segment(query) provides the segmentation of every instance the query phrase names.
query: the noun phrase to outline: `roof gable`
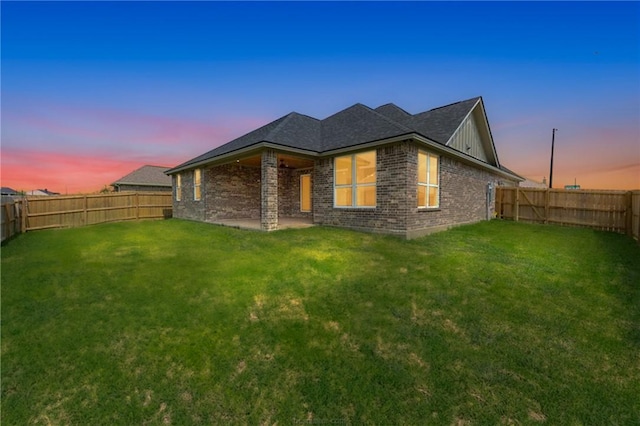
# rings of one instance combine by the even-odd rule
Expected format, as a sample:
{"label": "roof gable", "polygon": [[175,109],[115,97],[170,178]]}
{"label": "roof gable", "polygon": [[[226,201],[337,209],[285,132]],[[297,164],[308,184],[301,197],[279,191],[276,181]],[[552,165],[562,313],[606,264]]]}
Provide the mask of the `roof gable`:
{"label": "roof gable", "polygon": [[472,156],[489,164],[499,167],[500,165],[484,107],[483,102],[481,98],[477,98],[477,102],[472,107],[463,119],[445,144],[459,151]]}
{"label": "roof gable", "polygon": [[433,109],[414,115],[411,120],[412,127],[416,129],[421,134],[442,144],[446,144],[476,103],[481,99],[477,97],[468,100]]}

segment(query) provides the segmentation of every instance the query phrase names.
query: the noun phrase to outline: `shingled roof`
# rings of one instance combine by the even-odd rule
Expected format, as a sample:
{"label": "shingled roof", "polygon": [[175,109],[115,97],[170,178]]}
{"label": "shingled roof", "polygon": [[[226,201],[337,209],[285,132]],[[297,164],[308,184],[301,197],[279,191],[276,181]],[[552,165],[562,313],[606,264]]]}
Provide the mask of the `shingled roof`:
{"label": "shingled roof", "polygon": [[167,171],[168,174],[213,161],[218,157],[264,144],[269,144],[286,150],[287,148],[318,155],[339,149],[354,147],[363,144],[411,134],[417,134],[445,146],[452,136],[477,103],[481,101],[481,96],[466,100],[413,115],[391,103],[372,109],[359,103],[321,120],[293,112],[270,123]]}
{"label": "shingled roof", "polygon": [[164,173],[169,169],[161,166],[146,165],[139,168],[116,181],[111,184],[112,186],[125,185],[152,186],[162,186],[171,187],[171,178]]}

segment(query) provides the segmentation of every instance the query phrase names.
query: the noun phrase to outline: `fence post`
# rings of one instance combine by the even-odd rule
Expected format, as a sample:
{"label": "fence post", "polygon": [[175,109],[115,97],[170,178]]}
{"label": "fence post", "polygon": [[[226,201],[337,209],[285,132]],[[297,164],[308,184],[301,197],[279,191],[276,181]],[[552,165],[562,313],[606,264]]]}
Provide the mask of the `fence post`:
{"label": "fence post", "polygon": [[88,198],[86,194],[85,194],[83,198],[83,226],[86,226],[88,223]]}
{"label": "fence post", "polygon": [[0,240],[4,241],[6,239],[12,234],[10,230],[11,226],[11,221],[9,205],[8,203],[2,205],[2,223],[1,236]]}
{"label": "fence post", "polygon": [[514,217],[514,221],[519,221],[519,188],[517,185],[515,188],[515,200]]}
{"label": "fence post", "polygon": [[139,196],[139,192],[136,192],[135,195],[136,216],[136,220],[139,220],[140,218],[139,214],[140,206]]}
{"label": "fence post", "polygon": [[549,206],[550,200],[550,192],[549,194],[550,189],[548,187],[545,192],[545,207],[544,224],[548,224],[549,214],[550,210]]}
{"label": "fence post", "polygon": [[634,192],[630,191],[625,194],[625,233],[628,235],[633,237],[633,193]]}
{"label": "fence post", "polygon": [[23,196],[22,200],[21,213],[21,233],[25,233],[27,229],[28,204],[27,198]]}

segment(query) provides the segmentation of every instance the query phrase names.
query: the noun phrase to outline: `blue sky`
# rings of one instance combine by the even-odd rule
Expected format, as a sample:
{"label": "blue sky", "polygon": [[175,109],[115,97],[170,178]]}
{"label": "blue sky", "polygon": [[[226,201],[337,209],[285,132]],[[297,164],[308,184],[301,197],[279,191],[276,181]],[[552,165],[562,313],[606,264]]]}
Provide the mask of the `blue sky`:
{"label": "blue sky", "polygon": [[323,118],[358,102],[374,107],[392,102],[412,113],[482,95],[501,162],[518,173],[537,180],[548,177],[551,129],[557,127],[554,187],[577,182],[588,188],[640,189],[640,2],[326,2],[322,3],[222,2],[1,2],[2,29],[2,185],[26,190],[38,187],[63,192],[96,191],[143,164],[174,166],[292,111]]}

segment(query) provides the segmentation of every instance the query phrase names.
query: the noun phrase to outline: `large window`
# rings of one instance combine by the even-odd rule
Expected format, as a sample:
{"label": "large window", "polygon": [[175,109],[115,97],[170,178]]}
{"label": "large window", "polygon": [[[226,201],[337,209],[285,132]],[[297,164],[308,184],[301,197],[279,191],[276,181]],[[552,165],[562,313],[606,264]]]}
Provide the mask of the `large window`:
{"label": "large window", "polygon": [[194,200],[197,200],[196,201],[201,199],[201,169],[195,169],[194,172],[194,180],[193,184],[194,190]]}
{"label": "large window", "polygon": [[417,191],[417,203],[419,208],[435,208],[439,207],[439,156],[421,151],[418,154],[418,168]]}
{"label": "large window", "polygon": [[182,186],[181,185],[181,176],[182,175],[178,174],[176,176],[176,190],[175,197],[176,201],[180,201],[181,199]]}
{"label": "large window", "polygon": [[335,177],[334,182],[334,203],[336,207],[376,207],[376,151],[370,151],[346,156],[336,157],[334,163]]}

